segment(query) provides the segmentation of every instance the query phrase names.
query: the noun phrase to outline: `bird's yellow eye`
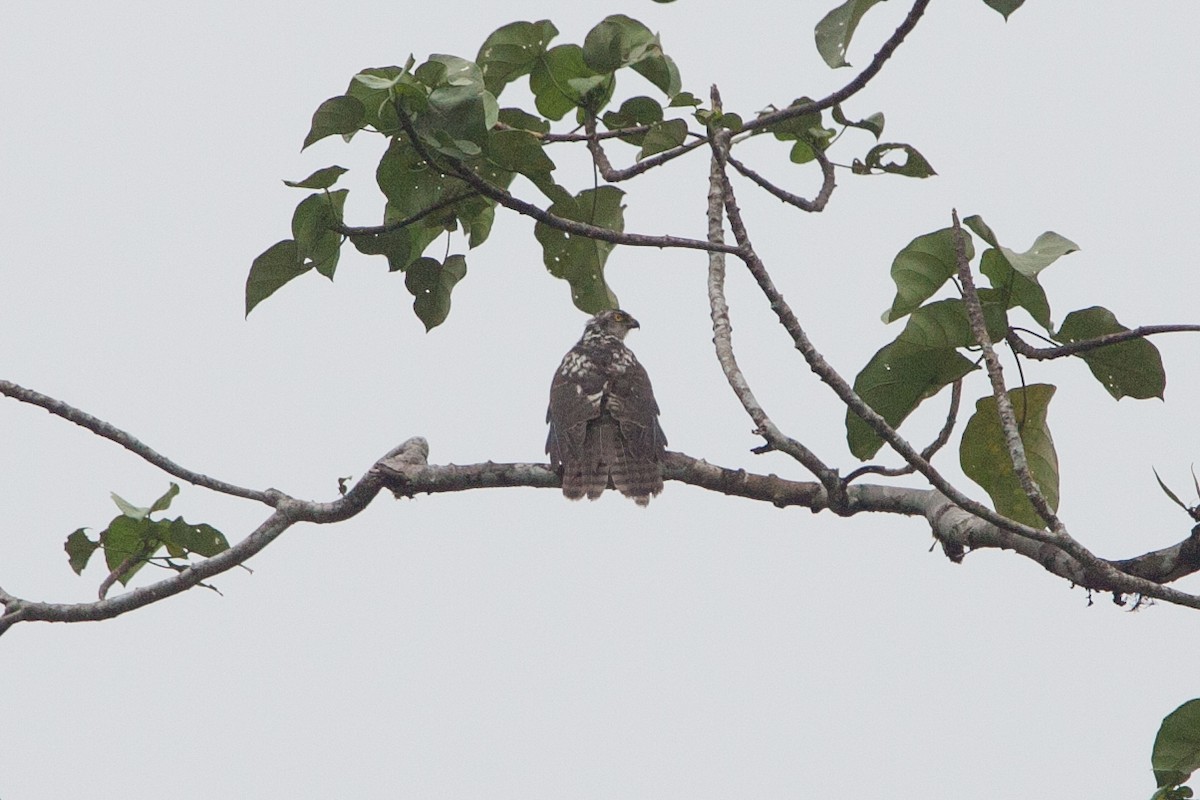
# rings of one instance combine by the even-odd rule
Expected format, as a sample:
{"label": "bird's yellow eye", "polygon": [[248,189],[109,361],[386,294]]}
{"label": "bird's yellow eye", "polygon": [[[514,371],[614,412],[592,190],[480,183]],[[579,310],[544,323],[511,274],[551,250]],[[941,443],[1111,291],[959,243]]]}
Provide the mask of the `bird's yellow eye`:
{"label": "bird's yellow eye", "polygon": [[627,322],[627,315],[619,311],[614,313],[613,319],[618,322]]}

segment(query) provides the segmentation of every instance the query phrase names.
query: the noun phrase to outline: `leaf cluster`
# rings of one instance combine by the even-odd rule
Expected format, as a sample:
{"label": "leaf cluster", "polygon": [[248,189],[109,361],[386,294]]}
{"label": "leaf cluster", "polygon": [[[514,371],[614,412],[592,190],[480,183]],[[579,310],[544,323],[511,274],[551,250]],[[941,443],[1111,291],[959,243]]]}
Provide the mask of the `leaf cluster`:
{"label": "leaf cluster", "polygon": [[[894,427],[899,427],[918,406],[978,368],[976,341],[962,296],[932,299],[950,283],[958,269],[954,228],[944,228],[915,238],[897,254],[890,267],[897,294],[882,319],[885,323],[907,318],[904,330],[893,341],[879,349],[855,378],[854,391]],[[975,258],[974,234],[986,247],[978,259],[978,270],[991,284],[978,292],[990,341],[997,342],[1015,334],[1010,314],[1020,308],[1044,330],[1049,341],[1065,345],[1127,330],[1108,309],[1097,306],[1071,311],[1057,329],[1052,321],[1049,300],[1038,278],[1041,272],[1079,247],[1055,232],[1042,233],[1028,250],[1021,253],[1004,246],[980,216],[965,218],[961,246],[968,263]],[[962,435],[958,454],[963,472],[987,491],[997,511],[1014,520],[1037,527],[1044,525],[1017,480],[1000,423],[996,399],[989,394],[979,399]],[[1075,352],[1112,397],[1162,398],[1165,388],[1165,374],[1157,347],[1143,338]],[[1048,384],[1033,384],[1009,390],[1032,474],[1052,508],[1057,508],[1059,479],[1058,462],[1047,420],[1048,408],[1056,387]],[[846,412],[847,440],[852,453],[863,461],[876,455],[884,441],[857,414]]]}
{"label": "leaf cluster", "polygon": [[110,575],[124,586],[145,565],[156,559],[161,560],[163,567],[180,568],[179,559],[188,559],[192,554],[209,558],[229,548],[228,539],[219,531],[206,523],[192,524],[181,518],[151,520],[151,515],[167,509],[180,490],[178,484],[171,482],[169,490],[147,507],[135,506],[114,493],[111,497],[121,511],[95,539],[88,537],[86,528],[79,528],[67,537],[64,546],[72,571],[81,575],[96,550],[102,550]]}

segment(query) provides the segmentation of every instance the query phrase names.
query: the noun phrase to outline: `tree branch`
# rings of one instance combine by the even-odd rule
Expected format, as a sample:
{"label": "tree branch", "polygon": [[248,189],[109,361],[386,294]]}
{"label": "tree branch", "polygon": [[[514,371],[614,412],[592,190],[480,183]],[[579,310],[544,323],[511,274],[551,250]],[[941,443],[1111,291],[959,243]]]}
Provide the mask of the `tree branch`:
{"label": "tree branch", "polygon": [[973,337],[980,346],[996,403],[1001,427],[1014,471],[1025,494],[1040,517],[1056,535],[1070,538],[1030,472],[1024,446],[1015,414],[1004,383],[1002,367],[991,340],[965,251],[965,235],[961,228],[957,212],[952,210],[952,220],[957,272]]}
{"label": "tree branch", "polygon": [[[616,244],[644,247],[674,247],[687,249],[710,250],[717,246],[705,241],[671,236],[653,236],[619,232],[558,216],[516,197],[505,189],[496,186],[476,174],[457,159],[444,154],[439,154],[440,160],[446,165],[447,169],[480,193],[509,209],[530,217],[552,228],[571,234]],[[421,158],[433,165],[439,162],[420,140],[411,119],[400,103],[396,102],[396,108],[401,124]],[[737,249],[726,246],[726,252]]]}
{"label": "tree branch", "polygon": [[843,102],[865,87],[880,71],[885,63],[916,26],[929,4],[929,0],[916,0],[909,13],[899,26],[876,53],[867,67],[852,80],[840,89],[820,100],[791,106],[759,117],[744,124],[742,131],[752,130],[796,117],[826,109]]}
{"label": "tree branch", "polygon": [[167,473],[189,483],[222,493],[274,505],[272,493],[242,487],[212,478],[184,468],[157,452],[126,432],[64,402],[5,380],[0,380],[0,393],[22,402],[38,406],[117,444],[132,452]]}
{"label": "tree branch", "polygon": [[612,166],[600,142],[601,134],[596,132],[595,118],[589,115],[584,123],[586,134],[585,139],[593,161],[603,178],[609,182],[619,182],[629,179],[704,145],[709,141],[708,137],[700,137],[693,141],[648,157],[624,169],[618,170]]}
{"label": "tree branch", "polygon": [[[737,362],[731,342],[732,330],[724,290],[725,270],[725,257],[723,253],[709,252],[708,293],[717,359],[733,391],[756,426],[756,433],[763,436],[771,448],[788,454],[812,472],[831,495],[837,495],[840,484],[837,472],[829,468],[819,457],[798,441],[782,433],[770,418],[755,396]],[[730,136],[729,131],[721,131],[714,136],[708,199],[708,237],[711,242],[724,244],[724,186],[726,182],[722,162],[728,151]],[[713,107],[719,106],[719,96],[714,85],[713,90]]]}

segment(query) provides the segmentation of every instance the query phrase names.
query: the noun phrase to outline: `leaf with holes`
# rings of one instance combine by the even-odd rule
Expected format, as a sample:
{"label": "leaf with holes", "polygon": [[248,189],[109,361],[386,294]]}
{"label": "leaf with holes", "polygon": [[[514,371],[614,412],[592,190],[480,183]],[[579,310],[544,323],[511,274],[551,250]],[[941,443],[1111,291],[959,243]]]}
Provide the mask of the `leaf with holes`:
{"label": "leaf with holes", "polygon": [[834,68],[850,66],[845,57],[849,44],[862,17],[870,8],[883,0],[847,0],[843,4],[828,13],[815,27],[815,37],[817,50],[828,66]]}
{"label": "leaf with holes", "polygon": [[[1094,376],[1116,400],[1128,396],[1136,399],[1163,398],[1165,390],[1165,372],[1158,348],[1143,337],[1075,354],[1085,361]],[[1056,341],[1066,344],[1130,330],[1118,322],[1112,312],[1102,307],[1091,307],[1069,313],[1054,337]]]}
{"label": "leaf with holes", "polygon": [[424,323],[427,332],[444,322],[450,310],[450,295],[456,284],[465,276],[467,267],[465,257],[461,255],[451,255],[442,263],[433,258],[423,257],[413,262],[405,271],[405,286],[414,297],[413,308],[419,319]]}
{"label": "leaf with holes", "polygon": [[[601,310],[617,307],[617,298],[605,281],[603,268],[614,244],[563,232],[539,222],[535,225],[535,237],[542,246],[545,266],[553,276],[566,280],[570,284],[573,303],[583,311],[594,314]],[[587,189],[572,198],[567,198],[552,205],[549,210],[551,214],[618,232],[624,231],[623,206],[621,202],[625,192],[612,186],[602,186],[595,189]]]}

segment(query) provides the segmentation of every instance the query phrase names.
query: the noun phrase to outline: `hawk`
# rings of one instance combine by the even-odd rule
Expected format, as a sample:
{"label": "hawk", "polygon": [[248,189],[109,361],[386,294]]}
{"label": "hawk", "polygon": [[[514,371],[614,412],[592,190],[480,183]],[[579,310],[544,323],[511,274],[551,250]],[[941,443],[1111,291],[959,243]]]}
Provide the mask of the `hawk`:
{"label": "hawk", "polygon": [[647,373],[623,341],[630,330],[641,326],[631,315],[621,310],[604,310],[589,320],[578,343],[566,353],[552,381],[547,419],[550,426],[546,447],[552,467],[561,471],[563,492],[568,499],[598,498],[606,488],[614,488],[643,507],[664,488],[660,465],[667,441],[657,419],[659,411]]}

